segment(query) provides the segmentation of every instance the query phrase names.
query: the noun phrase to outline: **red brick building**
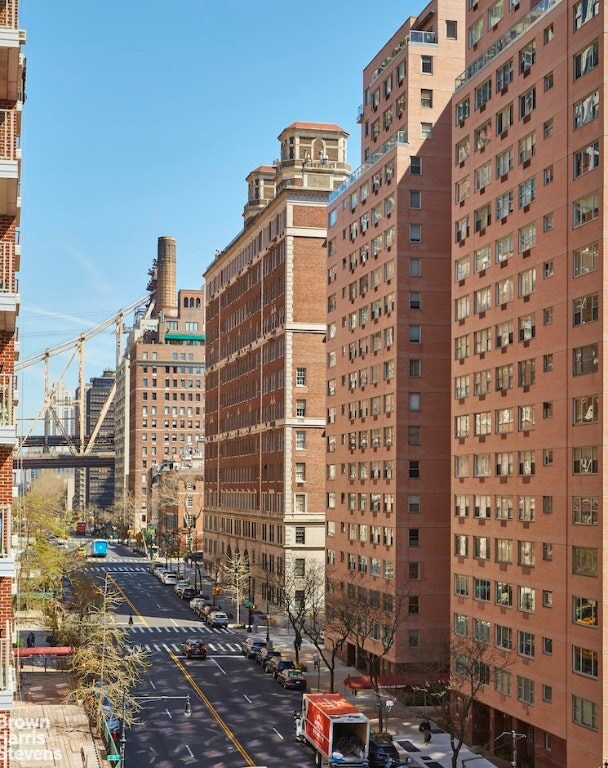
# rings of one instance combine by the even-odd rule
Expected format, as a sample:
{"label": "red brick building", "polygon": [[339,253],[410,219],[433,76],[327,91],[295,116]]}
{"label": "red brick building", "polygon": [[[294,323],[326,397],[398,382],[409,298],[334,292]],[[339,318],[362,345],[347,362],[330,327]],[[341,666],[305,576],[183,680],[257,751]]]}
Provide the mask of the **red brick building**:
{"label": "red brick building", "polygon": [[452,619],[454,631],[509,657],[509,667],[481,687],[473,725],[473,743],[495,743],[506,730],[521,734],[517,753],[539,768],[601,765],[608,757],[605,639],[606,569],[604,540],[605,388],[605,307],[603,255],[606,240],[604,151],[606,82],[605,45],[607,24],[604,4],[595,0],[542,1],[472,0],[468,3],[466,68],[457,82],[453,103],[453,340]]}
{"label": "red brick building", "polygon": [[[463,67],[464,9],[457,0],[436,0],[405,22],[374,57],[363,73],[363,103],[359,115],[362,132],[362,166],[330,197],[326,275],[327,311],[327,542],[327,562],[336,582],[343,584],[349,597],[364,605],[400,613],[394,645],[381,661],[386,670],[402,669],[428,655],[429,644],[447,639],[449,598],[449,408],[451,137],[450,102],[454,78]],[[374,627],[365,641],[364,654],[383,655],[382,626]],[[364,667],[353,642],[345,646],[347,661]]]}
{"label": "red brick building", "polygon": [[325,521],[324,458],[325,400],[325,298],[327,197],[346,177],[350,169],[346,161],[347,135],[338,125],[296,122],[280,133],[280,158],[271,166],[261,166],[248,175],[248,199],[244,211],[244,228],[205,271],[206,291],[207,352],[205,450],[205,550],[210,568],[237,551],[249,559],[251,570],[250,598],[277,602],[286,567],[304,573],[307,562],[323,562]]}

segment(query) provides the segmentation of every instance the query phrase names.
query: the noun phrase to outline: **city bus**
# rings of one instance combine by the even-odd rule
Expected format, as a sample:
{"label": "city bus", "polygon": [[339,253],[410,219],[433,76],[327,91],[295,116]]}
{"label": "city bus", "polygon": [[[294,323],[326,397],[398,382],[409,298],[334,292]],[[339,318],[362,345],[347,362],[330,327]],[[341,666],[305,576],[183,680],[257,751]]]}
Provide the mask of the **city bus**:
{"label": "city bus", "polygon": [[107,556],[108,550],[108,541],[105,539],[94,539],[90,544],[90,549],[89,556],[94,557],[103,558]]}

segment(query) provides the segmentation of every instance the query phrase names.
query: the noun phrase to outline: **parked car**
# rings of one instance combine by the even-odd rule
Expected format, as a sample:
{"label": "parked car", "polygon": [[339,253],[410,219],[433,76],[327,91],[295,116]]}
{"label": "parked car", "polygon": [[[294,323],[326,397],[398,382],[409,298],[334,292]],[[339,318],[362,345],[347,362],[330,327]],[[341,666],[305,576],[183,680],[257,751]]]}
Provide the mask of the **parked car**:
{"label": "parked car", "polygon": [[256,662],[265,670],[266,665],[271,658],[275,656],[281,656],[281,652],[277,650],[272,650],[265,647],[261,647],[255,657]]}
{"label": "parked car", "polygon": [[266,642],[262,640],[256,639],[249,636],[241,645],[241,651],[242,655],[248,658],[255,658],[258,651],[261,647],[266,647]]}
{"label": "parked car", "polygon": [[204,561],[204,551],[195,551],[193,552],[188,552],[184,557],[184,562],[190,564]]}
{"label": "parked car", "polygon": [[228,627],[228,623],[229,621],[228,616],[225,612],[216,610],[209,613],[207,617],[207,623],[213,628],[218,627],[223,628]]}
{"label": "parked car", "polygon": [[200,596],[196,596],[190,599],[189,606],[195,613],[198,613],[200,609],[206,604],[206,600]]}
{"label": "parked car", "polygon": [[384,735],[371,736],[369,744],[369,768],[384,768],[389,763],[389,759],[392,760],[394,765],[398,766],[402,764],[400,755],[390,736]]}
{"label": "parked car", "polygon": [[162,583],[166,585],[175,585],[178,581],[176,573],[170,572],[165,572],[161,578]]}
{"label": "parked car", "polygon": [[196,638],[194,639],[188,639],[182,643],[182,651],[186,659],[194,658],[198,658],[205,660],[207,656],[207,647],[202,640]]}
{"label": "parked car", "polygon": [[169,573],[173,572],[171,570],[163,567],[164,568],[155,569],[154,574],[159,580],[162,580],[163,576],[168,573]]}
{"label": "parked car", "polygon": [[150,564],[149,569],[149,571],[154,574],[159,570],[161,569],[165,569],[165,566],[159,561],[154,561]]}
{"label": "parked car", "polygon": [[267,663],[265,667],[266,672],[271,674],[275,679],[279,671],[294,669],[295,665],[293,661],[279,656],[280,657],[273,656]]}
{"label": "parked car", "polygon": [[300,670],[292,669],[284,669],[277,672],[276,677],[277,682],[282,685],[284,689],[299,690],[304,692],[307,688],[307,682],[305,676]]}
{"label": "parked car", "polygon": [[179,597],[183,600],[190,600],[196,596],[196,590],[191,586],[185,587],[177,593]]}
{"label": "parked car", "polygon": [[188,580],[184,579],[178,579],[175,585],[174,586],[174,592],[178,595],[182,588],[191,587],[191,583]]}

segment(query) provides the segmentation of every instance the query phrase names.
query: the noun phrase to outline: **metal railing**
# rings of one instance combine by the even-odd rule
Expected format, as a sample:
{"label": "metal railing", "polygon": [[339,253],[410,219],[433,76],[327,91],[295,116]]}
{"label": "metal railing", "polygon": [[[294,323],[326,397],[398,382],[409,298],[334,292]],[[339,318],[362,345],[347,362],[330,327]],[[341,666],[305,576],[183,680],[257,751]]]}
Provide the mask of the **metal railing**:
{"label": "metal railing", "polygon": [[530,11],[517,22],[503,35],[499,38],[460,75],[455,79],[455,90],[459,89],[469,80],[482,70],[497,56],[525,33],[551,10],[562,2],[562,0],[542,0],[530,10]]}
{"label": "metal railing", "polygon": [[0,112],[0,159],[17,160],[17,150],[20,145],[16,132],[16,120],[17,116],[13,110],[8,110],[2,109]]}
{"label": "metal railing", "polygon": [[12,652],[12,643],[9,642],[10,636],[10,628],[7,621],[7,626],[8,636],[0,640],[0,690],[9,690],[12,686],[11,658]]}
{"label": "metal railing", "polygon": [[4,241],[0,241],[0,294],[5,293],[15,293],[16,282],[15,279],[15,252],[14,243]]}
{"label": "metal railing", "polygon": [[15,378],[13,374],[8,374],[0,373],[0,428],[15,425],[14,412],[14,396]]}
{"label": "metal railing", "polygon": [[354,183],[397,145],[408,145],[407,131],[399,131],[386,141],[379,150],[369,157],[367,161],[363,164],[345,181],[330,194],[328,202],[332,202]]}
{"label": "metal railing", "polygon": [[412,30],[409,34],[409,42],[419,44],[437,44],[437,33],[430,31]]}

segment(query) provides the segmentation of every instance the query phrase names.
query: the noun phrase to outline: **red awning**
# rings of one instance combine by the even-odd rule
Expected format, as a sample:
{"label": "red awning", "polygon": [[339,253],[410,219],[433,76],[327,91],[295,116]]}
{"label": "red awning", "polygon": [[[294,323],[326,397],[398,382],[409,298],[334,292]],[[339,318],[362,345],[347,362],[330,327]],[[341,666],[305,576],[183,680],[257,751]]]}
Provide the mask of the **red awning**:
{"label": "red awning", "polygon": [[[427,676],[416,673],[393,675],[378,675],[378,688],[391,689],[401,688],[412,689],[423,687],[428,681]],[[352,677],[349,675],[344,680],[344,685],[354,690],[372,689],[373,687],[369,676],[362,676]],[[448,676],[440,673],[438,678],[444,682],[447,682]]]}
{"label": "red awning", "polygon": [[25,657],[40,656],[70,656],[73,652],[73,648],[69,646],[50,646],[48,647],[31,647],[33,648],[23,647],[14,649],[16,656],[23,658]]}

